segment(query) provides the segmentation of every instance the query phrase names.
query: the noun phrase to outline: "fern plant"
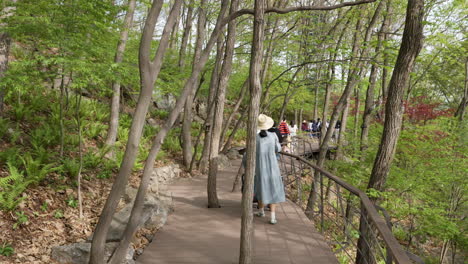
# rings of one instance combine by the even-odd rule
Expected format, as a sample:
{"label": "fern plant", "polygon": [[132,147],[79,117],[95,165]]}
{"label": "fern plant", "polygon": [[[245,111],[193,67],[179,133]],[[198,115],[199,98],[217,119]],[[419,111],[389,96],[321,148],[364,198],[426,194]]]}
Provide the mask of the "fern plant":
{"label": "fern plant", "polygon": [[47,175],[52,172],[58,170],[58,168],[53,164],[49,164],[43,165],[40,159],[34,159],[29,153],[23,157],[21,157],[26,172],[27,178],[30,181],[37,184],[44,180]]}
{"label": "fern plant", "polygon": [[9,176],[0,178],[0,208],[5,210],[10,211],[16,208],[16,207],[24,198],[20,196],[28,186],[28,185],[32,183],[30,180],[26,180],[23,174],[14,166],[10,163],[11,162],[7,163],[9,171]]}

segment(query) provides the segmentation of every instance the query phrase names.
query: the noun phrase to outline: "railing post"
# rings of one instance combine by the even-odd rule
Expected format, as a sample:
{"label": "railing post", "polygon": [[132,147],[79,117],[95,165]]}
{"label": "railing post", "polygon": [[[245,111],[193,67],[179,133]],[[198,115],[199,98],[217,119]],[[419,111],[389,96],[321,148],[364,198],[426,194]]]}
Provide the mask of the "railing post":
{"label": "railing post", "polygon": [[360,218],[359,233],[360,235],[358,240],[356,258],[356,264],[373,264],[377,262],[371,257],[371,250],[372,243],[369,237],[371,227],[368,225],[369,221],[366,221],[367,215],[364,204],[361,202]]}
{"label": "railing post", "polygon": [[322,173],[319,174],[320,180],[320,190],[321,196],[320,207],[321,221],[321,231],[323,234],[324,230],[324,212],[325,214],[324,205],[324,194],[323,181],[323,177]]}

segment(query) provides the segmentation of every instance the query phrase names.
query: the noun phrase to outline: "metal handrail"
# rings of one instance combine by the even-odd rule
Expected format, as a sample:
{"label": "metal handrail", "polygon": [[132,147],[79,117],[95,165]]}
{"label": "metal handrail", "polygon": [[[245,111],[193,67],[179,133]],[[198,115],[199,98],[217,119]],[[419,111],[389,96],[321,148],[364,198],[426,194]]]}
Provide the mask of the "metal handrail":
{"label": "metal handrail", "polygon": [[[366,193],[357,188],[322,168],[299,156],[291,153],[280,152],[283,156],[288,156],[297,160],[316,170],[326,177],[345,189],[359,198],[361,204],[365,212],[364,212],[374,226],[384,242],[389,254],[396,263],[401,264],[408,264],[412,263],[406,252],[402,248],[396,239],[385,221],[377,211],[375,206],[366,194]],[[323,211],[322,213],[322,225],[323,223]],[[323,203],[322,205],[322,211],[323,209]]]}

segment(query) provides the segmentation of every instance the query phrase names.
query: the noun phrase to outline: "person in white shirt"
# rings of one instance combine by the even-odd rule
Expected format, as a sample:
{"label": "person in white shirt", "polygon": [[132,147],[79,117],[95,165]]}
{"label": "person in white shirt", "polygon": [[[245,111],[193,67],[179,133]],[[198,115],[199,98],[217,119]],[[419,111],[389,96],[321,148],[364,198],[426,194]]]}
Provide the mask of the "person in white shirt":
{"label": "person in white shirt", "polygon": [[291,121],[291,125],[289,125],[290,136],[293,137],[294,137],[298,134],[297,133],[298,128],[294,121]]}

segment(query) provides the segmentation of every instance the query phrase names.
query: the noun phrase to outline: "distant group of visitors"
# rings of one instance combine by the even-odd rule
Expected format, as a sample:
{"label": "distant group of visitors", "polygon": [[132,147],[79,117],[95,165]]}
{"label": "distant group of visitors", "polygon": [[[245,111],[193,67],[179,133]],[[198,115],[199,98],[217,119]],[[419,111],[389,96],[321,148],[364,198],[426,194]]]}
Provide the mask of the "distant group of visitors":
{"label": "distant group of visitors", "polygon": [[[310,120],[310,123],[305,120],[303,120],[303,122],[301,126],[301,130],[308,133],[310,137],[318,137],[318,139],[321,135],[322,127],[323,123],[319,117],[316,122],[316,120]],[[339,131],[341,127],[341,122],[342,121],[338,120],[335,126],[335,130],[333,134],[333,137],[337,137],[339,133]],[[328,130],[329,126],[329,121],[325,121],[325,132]]]}

